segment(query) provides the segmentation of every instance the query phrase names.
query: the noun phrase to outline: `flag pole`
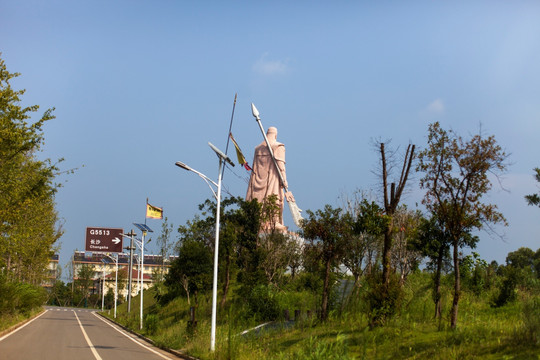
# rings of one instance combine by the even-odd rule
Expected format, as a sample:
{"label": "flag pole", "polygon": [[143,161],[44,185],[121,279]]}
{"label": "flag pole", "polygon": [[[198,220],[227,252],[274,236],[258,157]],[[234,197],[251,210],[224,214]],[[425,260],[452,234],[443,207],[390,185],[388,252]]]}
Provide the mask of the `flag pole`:
{"label": "flag pole", "polygon": [[[227,141],[225,151],[225,155],[227,155],[229,144],[230,139],[230,135],[232,130],[233,121],[235,109],[237,98],[237,93],[235,93],[234,101],[233,103],[232,112],[231,116],[229,129],[227,137]],[[226,166],[223,166],[221,175],[223,176],[225,169]]]}

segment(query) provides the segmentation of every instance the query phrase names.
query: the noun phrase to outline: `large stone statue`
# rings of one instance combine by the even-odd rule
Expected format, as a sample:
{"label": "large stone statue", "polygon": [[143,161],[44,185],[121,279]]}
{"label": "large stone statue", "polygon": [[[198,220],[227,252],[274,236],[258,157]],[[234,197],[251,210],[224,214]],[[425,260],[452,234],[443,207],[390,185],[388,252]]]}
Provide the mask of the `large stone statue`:
{"label": "large stone statue", "polygon": [[269,127],[267,133],[267,138],[270,145],[283,179],[282,183],[277,169],[265,140],[255,148],[252,171],[247,191],[246,200],[256,199],[261,203],[269,196],[273,194],[277,195],[277,204],[279,207],[279,214],[275,220],[275,229],[280,230],[287,230],[283,223],[283,213],[284,199],[283,188],[288,189],[286,177],[285,164],[285,148],[284,144],[277,142],[277,129],[274,127]]}

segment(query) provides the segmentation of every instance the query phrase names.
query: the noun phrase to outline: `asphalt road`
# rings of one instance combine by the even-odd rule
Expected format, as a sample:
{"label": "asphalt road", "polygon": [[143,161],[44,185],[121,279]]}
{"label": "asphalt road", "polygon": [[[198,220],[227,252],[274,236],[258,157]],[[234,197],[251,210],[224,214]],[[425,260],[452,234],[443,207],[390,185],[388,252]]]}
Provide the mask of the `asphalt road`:
{"label": "asphalt road", "polygon": [[0,359],[5,360],[47,359],[56,360],[124,360],[132,360],[147,359],[152,360],[177,359],[175,356],[154,347],[139,338],[125,332],[120,328],[96,314],[94,310],[66,308],[46,307],[46,311],[37,318],[7,335],[0,337]]}

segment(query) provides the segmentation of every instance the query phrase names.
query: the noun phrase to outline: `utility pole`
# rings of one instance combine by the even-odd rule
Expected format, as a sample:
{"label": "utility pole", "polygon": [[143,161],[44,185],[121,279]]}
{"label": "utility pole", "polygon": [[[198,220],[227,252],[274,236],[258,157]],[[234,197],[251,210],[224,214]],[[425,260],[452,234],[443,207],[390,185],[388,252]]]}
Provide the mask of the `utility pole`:
{"label": "utility pole", "polygon": [[135,248],[133,242],[133,241],[135,234],[133,230],[130,230],[130,233],[124,235],[130,238],[130,246],[124,249],[129,250],[130,253],[128,269],[129,269],[128,291],[128,313],[130,312],[131,308],[131,301],[132,283],[132,279],[133,257],[133,251]]}

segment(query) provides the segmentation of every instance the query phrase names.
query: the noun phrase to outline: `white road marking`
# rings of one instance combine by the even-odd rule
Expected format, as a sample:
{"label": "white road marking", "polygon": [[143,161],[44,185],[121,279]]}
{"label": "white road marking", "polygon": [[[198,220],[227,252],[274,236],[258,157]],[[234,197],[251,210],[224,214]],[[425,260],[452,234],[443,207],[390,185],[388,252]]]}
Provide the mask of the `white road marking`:
{"label": "white road marking", "polygon": [[0,337],[0,341],[4,340],[4,339],[20,330],[25,327],[31,323],[35,320],[37,319],[47,312],[48,310],[46,309],[45,311],[33,319],[29,321],[25,324],[21,326],[15,330],[10,333],[7,334],[2,337]]}
{"label": "white road marking", "polygon": [[172,358],[168,357],[145,345],[138,341],[134,338],[131,336],[120,330],[115,326],[109,322],[103,319],[94,312],[93,314],[102,321],[120,333],[139,345],[152,352],[164,359],[170,360],[174,360]]}
{"label": "white road marking", "polygon": [[102,359],[97,352],[97,351],[90,340],[85,330],[76,313],[76,311],[73,311],[78,322],[85,338],[96,360],[102,360]]}

